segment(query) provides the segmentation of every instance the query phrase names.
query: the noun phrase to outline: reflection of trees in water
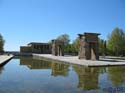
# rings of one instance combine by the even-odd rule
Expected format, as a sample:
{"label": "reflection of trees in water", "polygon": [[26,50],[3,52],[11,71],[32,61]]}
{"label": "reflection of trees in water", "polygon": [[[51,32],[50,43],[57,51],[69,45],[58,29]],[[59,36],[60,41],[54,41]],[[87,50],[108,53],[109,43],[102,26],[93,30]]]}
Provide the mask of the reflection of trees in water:
{"label": "reflection of trees in water", "polygon": [[106,67],[98,67],[98,72],[101,74],[107,73],[107,71],[108,71]]}
{"label": "reflection of trees in water", "polygon": [[53,61],[52,66],[52,75],[55,76],[59,76],[57,75],[63,76],[67,76],[68,74],[69,69],[69,65],[64,64],[60,63],[54,63]]}
{"label": "reflection of trees in water", "polygon": [[73,67],[76,72],[78,76],[79,82],[77,87],[81,89],[87,90],[98,89],[98,68],[91,68],[93,67],[90,68],[76,65],[73,66]]}
{"label": "reflection of trees in water", "polygon": [[110,80],[111,80],[113,85],[116,86],[118,86],[124,83],[125,83],[125,72],[124,74],[125,70],[125,67],[123,66],[120,66],[116,67],[109,67],[108,70],[108,76]]}

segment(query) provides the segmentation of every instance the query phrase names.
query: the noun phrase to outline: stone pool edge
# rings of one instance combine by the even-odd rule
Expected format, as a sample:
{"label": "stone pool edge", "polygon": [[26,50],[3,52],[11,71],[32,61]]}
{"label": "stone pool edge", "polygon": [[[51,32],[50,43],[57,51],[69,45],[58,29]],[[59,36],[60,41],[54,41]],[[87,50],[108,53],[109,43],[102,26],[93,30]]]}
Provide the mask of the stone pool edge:
{"label": "stone pool edge", "polygon": [[50,61],[59,62],[71,64],[75,64],[89,67],[98,67],[113,66],[125,66],[125,60],[123,60],[116,62],[112,62],[109,60],[105,61],[104,59],[100,58],[100,60],[93,61],[91,60],[78,59],[78,56],[55,56],[48,54],[32,54],[33,58],[41,60]]}
{"label": "stone pool edge", "polygon": [[15,55],[0,55],[0,67],[1,67],[8,63],[14,56]]}

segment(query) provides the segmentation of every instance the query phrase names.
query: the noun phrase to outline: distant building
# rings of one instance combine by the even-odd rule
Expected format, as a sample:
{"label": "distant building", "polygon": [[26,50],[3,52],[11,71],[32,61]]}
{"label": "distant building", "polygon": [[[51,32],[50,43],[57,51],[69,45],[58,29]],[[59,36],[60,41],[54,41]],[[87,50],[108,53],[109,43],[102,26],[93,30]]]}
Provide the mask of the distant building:
{"label": "distant building", "polygon": [[20,52],[23,53],[33,53],[46,54],[50,54],[51,52],[51,44],[47,43],[40,43],[36,42],[32,42],[30,43],[26,46],[21,46],[20,48]]}

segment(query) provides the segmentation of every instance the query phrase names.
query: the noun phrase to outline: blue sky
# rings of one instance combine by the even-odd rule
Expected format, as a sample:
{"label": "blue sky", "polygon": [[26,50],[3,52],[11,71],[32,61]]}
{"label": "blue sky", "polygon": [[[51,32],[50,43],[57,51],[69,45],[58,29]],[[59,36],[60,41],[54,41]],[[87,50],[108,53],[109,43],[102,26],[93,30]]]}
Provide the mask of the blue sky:
{"label": "blue sky", "polygon": [[121,29],[125,30],[125,0],[0,0],[0,32],[3,36],[6,41],[5,46],[5,50],[11,50],[9,51],[18,50],[21,45],[25,45],[30,42],[47,42],[50,40],[55,38],[60,35],[65,33],[69,34],[71,41],[72,41],[76,38],[78,33],[82,33],[87,32],[101,33],[100,38],[105,39],[107,39],[108,34],[116,27],[123,28]]}

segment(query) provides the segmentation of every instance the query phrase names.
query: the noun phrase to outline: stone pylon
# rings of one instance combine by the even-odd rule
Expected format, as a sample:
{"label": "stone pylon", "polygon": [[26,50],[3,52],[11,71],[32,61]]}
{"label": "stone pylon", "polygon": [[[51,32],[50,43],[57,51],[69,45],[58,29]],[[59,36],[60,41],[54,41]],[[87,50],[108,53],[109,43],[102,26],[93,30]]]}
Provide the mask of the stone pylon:
{"label": "stone pylon", "polygon": [[64,42],[63,42],[59,40],[52,40],[52,55],[59,56],[64,56]]}
{"label": "stone pylon", "polygon": [[98,60],[99,58],[99,54],[98,39],[98,35],[101,35],[97,33],[85,33],[83,34],[78,34],[79,36],[79,59],[94,60]]}

